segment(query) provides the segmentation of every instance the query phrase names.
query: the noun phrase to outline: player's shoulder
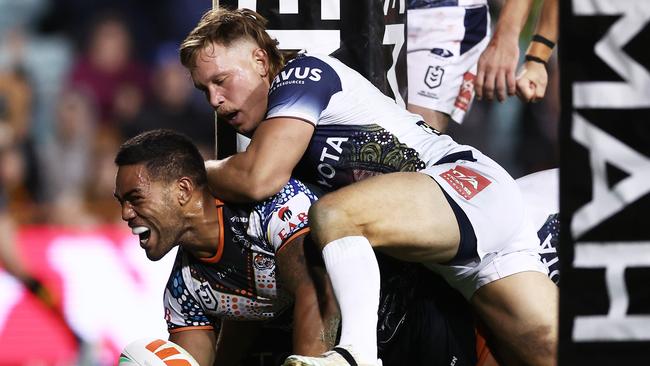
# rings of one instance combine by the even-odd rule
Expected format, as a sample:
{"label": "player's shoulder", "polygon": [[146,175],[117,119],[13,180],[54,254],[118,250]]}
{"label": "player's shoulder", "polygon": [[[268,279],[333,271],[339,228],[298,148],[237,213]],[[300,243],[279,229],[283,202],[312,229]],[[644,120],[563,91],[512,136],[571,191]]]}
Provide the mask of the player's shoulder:
{"label": "player's shoulder", "polygon": [[336,58],[326,55],[314,53],[299,53],[293,58],[288,61],[284,68],[287,69],[299,66],[326,67],[335,67],[337,62],[340,62]]}
{"label": "player's shoulder", "polygon": [[302,53],[290,60],[280,71],[273,81],[271,87],[271,91],[283,85],[299,83],[320,83],[324,81],[328,84],[340,84],[337,60],[329,56],[323,55]]}
{"label": "player's shoulder", "polygon": [[256,206],[257,210],[263,211],[267,214],[261,216],[267,216],[273,212],[288,204],[300,201],[305,204],[309,205],[318,199],[319,194],[314,187],[309,187],[302,182],[294,178],[291,178],[280,191],[273,196],[262,202]]}
{"label": "player's shoulder", "polygon": [[298,235],[307,232],[309,224],[308,217],[308,212],[313,202],[317,200],[317,194],[305,184],[293,178],[275,195],[262,203],[257,207],[260,221],[260,233],[266,242],[272,246],[275,252],[278,252],[282,246],[291,241]]}

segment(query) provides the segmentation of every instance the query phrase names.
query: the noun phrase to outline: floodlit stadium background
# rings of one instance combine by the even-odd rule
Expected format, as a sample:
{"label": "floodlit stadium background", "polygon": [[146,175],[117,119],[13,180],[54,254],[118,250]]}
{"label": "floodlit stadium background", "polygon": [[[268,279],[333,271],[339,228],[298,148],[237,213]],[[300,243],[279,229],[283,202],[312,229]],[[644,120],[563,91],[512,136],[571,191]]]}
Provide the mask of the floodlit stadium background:
{"label": "floodlit stadium background", "polygon": [[[162,290],[173,260],[173,253],[157,263],[149,262],[139,248],[136,237],[120,222],[119,207],[112,196],[115,170],[112,161],[119,143],[141,131],[157,127],[174,128],[191,136],[202,148],[206,158],[214,156],[214,129],[212,112],[200,94],[192,89],[189,77],[178,63],[176,50],[180,42],[205,10],[213,6],[210,0],[92,0],[0,0],[0,139],[7,150],[0,167],[7,210],[17,225],[15,242],[19,257],[33,274],[44,281],[60,299],[67,322],[87,342],[83,355],[88,364],[112,365],[120,349],[131,340],[145,335],[167,337],[162,311]],[[474,145],[499,162],[515,177],[557,166],[557,126],[559,109],[557,74],[551,65],[550,82],[546,100],[538,104],[524,105],[514,98],[504,103],[475,103],[463,126],[452,126],[450,133],[459,142]],[[62,324],[13,278],[0,268],[0,365],[70,364],[75,358],[73,339]],[[98,60],[116,71],[109,76],[93,73],[88,66],[89,60]],[[102,19],[112,20],[99,37],[92,37],[93,24]],[[20,114],[11,134],[7,132],[8,110],[18,110]],[[501,1],[490,1],[493,13],[497,13]],[[120,51],[122,44],[130,44],[130,53]],[[528,29],[522,36],[522,41],[531,38]],[[101,47],[93,47],[93,39],[100,39]]]}

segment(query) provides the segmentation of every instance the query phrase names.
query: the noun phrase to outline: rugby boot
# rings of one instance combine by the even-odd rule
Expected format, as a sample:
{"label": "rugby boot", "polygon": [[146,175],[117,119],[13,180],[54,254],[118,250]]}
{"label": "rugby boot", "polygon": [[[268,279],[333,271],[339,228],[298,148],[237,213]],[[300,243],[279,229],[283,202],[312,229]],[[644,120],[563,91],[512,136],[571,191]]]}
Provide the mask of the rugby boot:
{"label": "rugby boot", "polygon": [[365,363],[358,363],[354,354],[350,346],[337,346],[331,351],[325,352],[320,356],[312,357],[297,355],[289,356],[285,361],[282,366],[382,366],[381,360],[378,359],[376,363],[369,364]]}

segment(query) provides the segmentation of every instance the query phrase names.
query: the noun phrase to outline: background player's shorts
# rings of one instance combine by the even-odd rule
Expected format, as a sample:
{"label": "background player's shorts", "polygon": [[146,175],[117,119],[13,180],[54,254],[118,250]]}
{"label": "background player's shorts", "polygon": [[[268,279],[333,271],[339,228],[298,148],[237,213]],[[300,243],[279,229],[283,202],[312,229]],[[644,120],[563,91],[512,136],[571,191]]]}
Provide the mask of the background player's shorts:
{"label": "background player's shorts", "polygon": [[[473,231],[476,238],[475,256],[453,261],[449,264],[426,264],[426,266],[443,276],[451,286],[457,289],[468,299],[483,285],[519,272],[534,271],[548,274],[547,268],[541,261],[539,253],[539,240],[531,224],[518,186],[512,177],[495,162],[475,149],[467,146],[461,146],[464,151],[448,155],[438,164],[420,171],[434,178],[452,201],[457,204],[466,216],[471,226],[470,230],[461,230],[461,233]],[[461,243],[467,242],[461,234]]]}
{"label": "background player's shorts", "polygon": [[474,82],[478,60],[480,55],[486,47],[489,40],[489,14],[487,6],[469,7],[448,6],[408,10],[407,20],[408,32],[407,52],[408,84],[408,103],[448,114],[455,121],[460,124],[474,97]]}

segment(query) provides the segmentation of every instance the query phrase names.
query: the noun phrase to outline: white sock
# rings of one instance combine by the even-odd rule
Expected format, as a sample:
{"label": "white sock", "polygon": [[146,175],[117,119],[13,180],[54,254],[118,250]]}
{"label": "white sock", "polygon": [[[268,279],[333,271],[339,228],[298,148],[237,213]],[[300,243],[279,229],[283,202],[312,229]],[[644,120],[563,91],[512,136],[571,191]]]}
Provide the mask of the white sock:
{"label": "white sock", "polygon": [[370,242],[364,236],[349,236],[329,242],[322,251],[324,261],[338,301],[342,318],[341,345],[352,345],[359,358],[357,362],[362,363],[375,364],[377,359],[377,327],[380,290],[380,274],[378,264]]}

